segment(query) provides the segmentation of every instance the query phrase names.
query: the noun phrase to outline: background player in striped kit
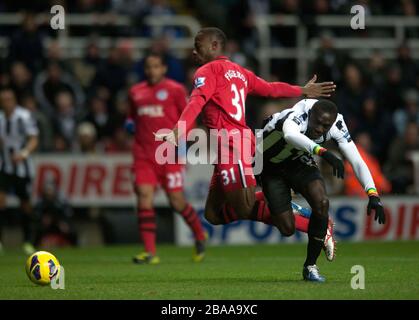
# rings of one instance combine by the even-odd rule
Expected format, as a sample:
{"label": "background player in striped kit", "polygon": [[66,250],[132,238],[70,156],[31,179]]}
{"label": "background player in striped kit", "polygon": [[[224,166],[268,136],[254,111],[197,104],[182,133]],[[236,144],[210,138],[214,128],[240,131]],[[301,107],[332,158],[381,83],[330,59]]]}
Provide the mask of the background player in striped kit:
{"label": "background player in striped kit", "polygon": [[22,217],[22,224],[24,241],[23,248],[26,254],[34,253],[32,229],[32,219],[31,190],[34,171],[30,155],[37,147],[38,143],[38,129],[35,121],[30,112],[17,104],[15,93],[9,88],[2,88],[0,91],[0,103],[1,107],[0,116],[0,144],[1,148],[0,177],[0,231],[4,223],[6,207],[6,196],[8,192],[12,192],[19,198]]}

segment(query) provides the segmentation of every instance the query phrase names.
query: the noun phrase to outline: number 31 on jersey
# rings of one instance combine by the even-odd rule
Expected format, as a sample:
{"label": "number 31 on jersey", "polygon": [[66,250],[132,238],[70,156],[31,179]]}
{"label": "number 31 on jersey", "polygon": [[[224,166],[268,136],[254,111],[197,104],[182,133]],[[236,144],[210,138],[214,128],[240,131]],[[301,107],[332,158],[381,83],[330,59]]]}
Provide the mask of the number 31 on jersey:
{"label": "number 31 on jersey", "polygon": [[234,96],[232,99],[232,103],[233,105],[236,109],[236,113],[230,113],[230,114],[235,120],[240,121],[245,113],[245,92],[243,87],[239,91],[235,84],[231,84],[231,91],[233,92]]}

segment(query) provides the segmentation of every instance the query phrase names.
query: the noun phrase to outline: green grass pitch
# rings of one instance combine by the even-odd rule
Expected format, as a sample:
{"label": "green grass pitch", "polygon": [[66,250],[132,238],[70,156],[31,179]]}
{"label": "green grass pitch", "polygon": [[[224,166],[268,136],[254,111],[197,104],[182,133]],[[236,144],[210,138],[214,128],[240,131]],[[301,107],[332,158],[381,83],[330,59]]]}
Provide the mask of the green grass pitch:
{"label": "green grass pitch", "polygon": [[[52,251],[65,268],[65,290],[54,290],[49,287],[38,287],[28,280],[24,269],[26,257],[18,251],[9,251],[0,257],[0,299],[7,299],[419,299],[419,242],[382,242],[380,243],[339,243],[337,260],[331,263],[326,261],[323,252],[318,264],[322,273],[326,276],[327,282],[323,284],[306,283],[302,280],[301,271],[305,255],[305,244],[292,244],[209,247],[205,261],[199,264],[193,263],[191,259],[191,248],[160,245],[158,249],[162,262],[156,266],[131,264],[131,257],[138,251],[138,247],[132,246],[74,249],[58,249]],[[350,271],[353,265],[362,265],[365,269],[365,290],[353,290],[350,285],[352,275]]]}

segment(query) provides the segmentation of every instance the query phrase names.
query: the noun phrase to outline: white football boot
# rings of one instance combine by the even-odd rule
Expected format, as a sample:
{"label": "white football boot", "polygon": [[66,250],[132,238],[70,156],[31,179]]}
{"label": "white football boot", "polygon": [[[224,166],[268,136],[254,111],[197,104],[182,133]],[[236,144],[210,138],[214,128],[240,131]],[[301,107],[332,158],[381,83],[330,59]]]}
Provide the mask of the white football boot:
{"label": "white football boot", "polygon": [[335,224],[333,222],[331,218],[329,218],[328,226],[327,229],[327,233],[325,237],[323,248],[324,252],[325,252],[326,258],[328,261],[332,261],[335,259],[336,253],[336,240],[335,242],[333,231],[334,233],[334,228]]}

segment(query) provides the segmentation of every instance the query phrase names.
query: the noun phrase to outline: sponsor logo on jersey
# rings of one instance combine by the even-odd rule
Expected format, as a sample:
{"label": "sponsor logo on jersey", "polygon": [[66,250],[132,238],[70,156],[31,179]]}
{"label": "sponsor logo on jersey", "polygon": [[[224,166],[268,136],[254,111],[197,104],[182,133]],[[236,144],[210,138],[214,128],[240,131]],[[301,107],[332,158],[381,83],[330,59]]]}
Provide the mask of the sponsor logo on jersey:
{"label": "sponsor logo on jersey", "polygon": [[146,116],[144,115],[151,117],[164,117],[163,106],[159,105],[148,105],[138,108],[137,113],[138,116]]}
{"label": "sponsor logo on jersey", "polygon": [[344,138],[348,141],[346,142],[351,142],[352,140],[351,136],[350,135],[349,131],[348,131],[344,134]]}
{"label": "sponsor logo on jersey", "polygon": [[156,98],[161,101],[163,101],[167,99],[168,97],[168,91],[164,89],[159,90],[156,94]]}
{"label": "sponsor logo on jersey", "polygon": [[199,77],[195,79],[194,84],[194,88],[196,89],[200,87],[205,85],[205,77]]}

